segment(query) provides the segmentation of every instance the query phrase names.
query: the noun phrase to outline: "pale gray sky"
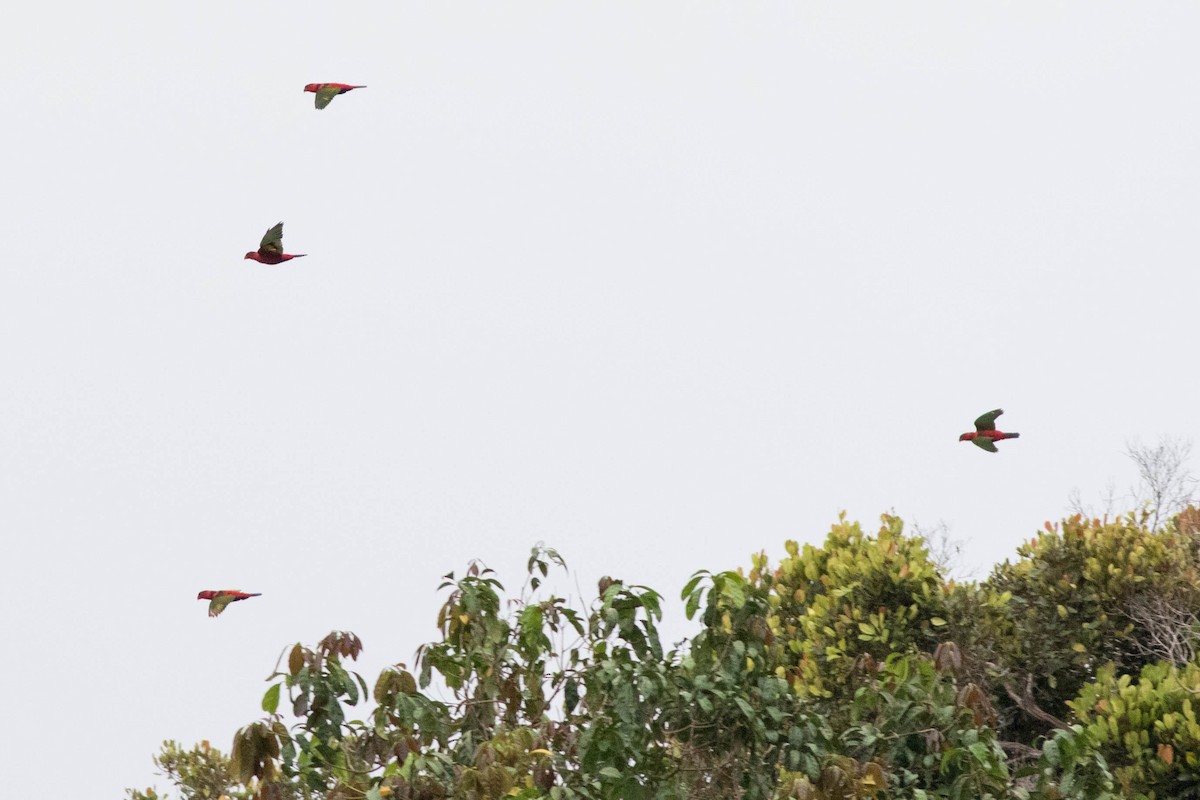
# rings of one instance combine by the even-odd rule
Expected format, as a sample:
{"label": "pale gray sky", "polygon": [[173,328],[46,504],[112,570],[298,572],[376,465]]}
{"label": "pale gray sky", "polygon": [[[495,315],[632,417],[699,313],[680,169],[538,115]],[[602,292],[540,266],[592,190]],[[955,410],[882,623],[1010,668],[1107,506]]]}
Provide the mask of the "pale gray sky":
{"label": "pale gray sky", "polygon": [[[964,561],[987,568],[1065,508],[1069,491],[1132,480],[1124,441],[1166,432],[1195,438],[1195,341],[1200,7],[1191,4],[1063,3],[499,3],[29,3],[8,11],[0,57],[6,84],[0,224],[0,575],[6,590],[0,682],[9,693],[0,745],[6,791],[23,798],[65,781],[98,798],[155,782],[149,759],[163,737],[228,746],[234,729],[257,716],[263,681],[284,645],[346,628],[363,636],[367,679],[433,636],[439,576],[480,556],[516,589],[529,547],[540,538],[561,550],[588,591],[605,572],[675,595],[693,570],[736,568],[761,548],[778,557],[787,538],[819,542],[841,508],[870,528],[888,508],[930,526],[942,519],[965,544]],[[979,413],[1001,405],[1020,438],[992,456],[956,439]],[[288,250],[310,256],[276,268],[241,259],[281,219]],[[264,592],[211,621],[194,594],[207,587]],[[368,84],[318,113],[301,87],[318,80]],[[666,629],[688,632],[676,612]]]}

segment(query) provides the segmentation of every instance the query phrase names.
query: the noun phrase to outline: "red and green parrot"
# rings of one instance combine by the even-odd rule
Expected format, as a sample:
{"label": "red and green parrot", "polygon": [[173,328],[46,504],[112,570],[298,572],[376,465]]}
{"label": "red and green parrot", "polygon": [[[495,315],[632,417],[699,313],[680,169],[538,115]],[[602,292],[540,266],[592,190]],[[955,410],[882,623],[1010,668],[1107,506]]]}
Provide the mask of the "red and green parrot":
{"label": "red and green parrot", "polygon": [[282,241],[283,223],[281,222],[268,230],[262,239],[258,250],[247,252],[243,259],[251,259],[260,263],[274,265],[299,257],[303,257],[307,254],[284,254]]}
{"label": "red and green parrot", "polygon": [[247,593],[236,590],[203,590],[197,595],[197,599],[203,599],[210,600],[208,615],[214,617],[219,616],[230,603],[247,599],[251,597],[261,596],[261,593]]}
{"label": "red and green parrot", "polygon": [[995,422],[997,418],[1004,413],[1002,409],[996,409],[982,415],[975,420],[976,432],[963,433],[958,441],[970,441],[982,449],[994,453],[998,452],[995,442],[1002,440],[1019,438],[1020,433],[1008,433],[997,430]]}
{"label": "red and green parrot", "polygon": [[318,109],[323,109],[330,104],[333,98],[340,94],[359,88],[368,88],[365,86],[361,86],[338,83],[310,83],[305,86],[304,91],[315,93],[315,107]]}

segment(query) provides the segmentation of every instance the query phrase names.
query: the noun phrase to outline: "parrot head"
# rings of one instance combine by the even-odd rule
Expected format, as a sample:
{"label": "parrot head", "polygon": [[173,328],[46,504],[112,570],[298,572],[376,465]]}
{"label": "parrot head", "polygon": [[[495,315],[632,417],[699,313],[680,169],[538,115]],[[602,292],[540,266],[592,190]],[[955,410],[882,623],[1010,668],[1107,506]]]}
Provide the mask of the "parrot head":
{"label": "parrot head", "polygon": [[212,600],[218,592],[211,590],[205,590],[198,593],[197,598],[198,599]]}
{"label": "parrot head", "polygon": [[243,260],[250,259],[257,260],[257,251],[251,251],[246,253]]}
{"label": "parrot head", "polygon": [[305,86],[303,92],[316,92],[320,89],[320,84],[314,83],[310,83]]}
{"label": "parrot head", "polygon": [[970,441],[974,439],[976,435],[975,433],[964,433],[959,437],[959,441]]}

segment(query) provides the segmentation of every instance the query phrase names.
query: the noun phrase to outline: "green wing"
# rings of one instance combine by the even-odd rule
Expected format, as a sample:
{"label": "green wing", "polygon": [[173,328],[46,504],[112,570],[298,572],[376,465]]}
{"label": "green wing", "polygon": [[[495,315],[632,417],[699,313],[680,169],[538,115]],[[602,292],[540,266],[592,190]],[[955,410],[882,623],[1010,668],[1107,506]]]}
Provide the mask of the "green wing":
{"label": "green wing", "polygon": [[211,601],[208,613],[210,617],[215,617],[221,614],[225,609],[234,599],[234,594],[217,594]]}
{"label": "green wing", "polygon": [[975,420],[975,426],[977,430],[981,432],[986,431],[991,431],[996,429],[995,421],[999,416],[1003,414],[1003,409],[996,409],[982,415]]}
{"label": "green wing", "polygon": [[282,239],[283,227],[283,223],[281,222],[268,230],[264,236],[260,244],[259,250],[279,254],[283,253]]}
{"label": "green wing", "polygon": [[340,89],[336,87],[324,87],[315,92],[315,107],[318,109],[323,109],[340,93]]}
{"label": "green wing", "polygon": [[972,440],[975,445],[989,452],[997,453],[998,449],[992,439],[984,437],[977,437]]}

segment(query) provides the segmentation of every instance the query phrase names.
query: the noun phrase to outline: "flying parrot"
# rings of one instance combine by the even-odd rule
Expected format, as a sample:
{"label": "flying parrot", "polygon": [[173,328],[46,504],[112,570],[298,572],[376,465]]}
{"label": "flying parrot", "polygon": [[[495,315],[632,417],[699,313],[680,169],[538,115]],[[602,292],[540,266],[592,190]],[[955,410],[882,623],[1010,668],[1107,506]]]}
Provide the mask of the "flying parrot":
{"label": "flying parrot", "polygon": [[340,94],[359,88],[368,88],[365,86],[360,86],[337,83],[310,83],[305,86],[304,91],[315,93],[315,107],[318,109],[323,109],[328,106],[334,97]]}
{"label": "flying parrot", "polygon": [[1004,413],[1002,409],[996,409],[982,415],[975,420],[976,432],[963,433],[958,441],[971,441],[980,448],[994,453],[998,452],[995,442],[1002,440],[1019,438],[1020,433],[1008,433],[997,430],[995,422],[997,418]]}
{"label": "flying parrot", "polygon": [[214,617],[219,616],[230,603],[261,595],[261,593],[247,593],[236,590],[205,590],[198,593],[197,598],[210,600],[208,615]]}
{"label": "flying parrot", "polygon": [[281,222],[268,230],[262,239],[258,250],[246,253],[243,259],[251,259],[264,264],[275,265],[298,257],[302,257],[307,254],[284,254],[282,242],[283,223]]}

